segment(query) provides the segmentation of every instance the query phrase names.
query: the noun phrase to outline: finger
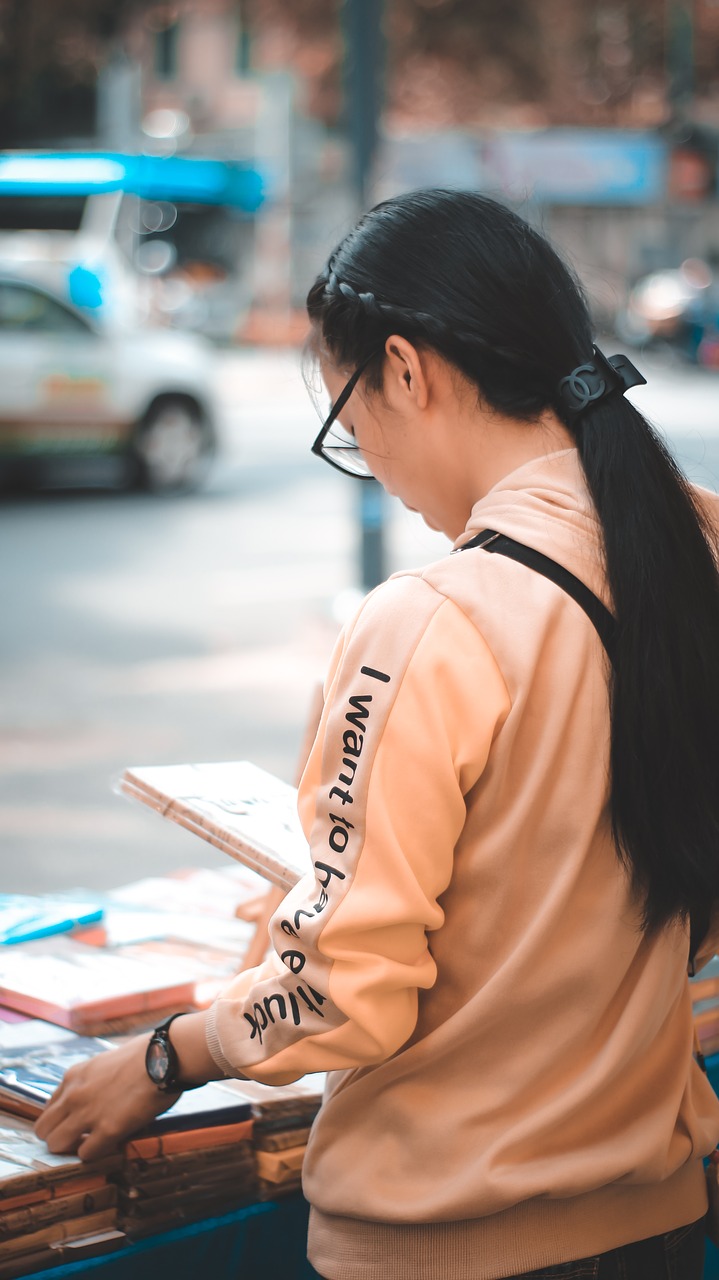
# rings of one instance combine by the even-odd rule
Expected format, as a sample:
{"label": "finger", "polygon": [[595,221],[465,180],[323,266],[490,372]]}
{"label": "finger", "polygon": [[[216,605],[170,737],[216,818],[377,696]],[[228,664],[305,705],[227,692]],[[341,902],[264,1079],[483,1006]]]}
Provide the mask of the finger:
{"label": "finger", "polygon": [[68,1112],[68,1094],[67,1081],[64,1077],[50,1096],[35,1124],[35,1132],[39,1137],[44,1138],[49,1126],[55,1125]]}
{"label": "finger", "polygon": [[44,1141],[48,1134],[63,1121],[70,1111],[65,1101],[56,1100],[53,1094],[53,1099],[47,1104],[35,1123],[34,1130],[36,1135]]}
{"label": "finger", "polygon": [[76,1154],[84,1161],[92,1161],[117,1152],[120,1145],[116,1136],[110,1135],[98,1129],[89,1134],[84,1134],[76,1150]]}
{"label": "finger", "polygon": [[49,1151],[55,1154],[68,1153],[75,1153],[85,1134],[88,1126],[77,1114],[71,1114],[64,1118],[58,1123],[53,1124],[43,1136]]}

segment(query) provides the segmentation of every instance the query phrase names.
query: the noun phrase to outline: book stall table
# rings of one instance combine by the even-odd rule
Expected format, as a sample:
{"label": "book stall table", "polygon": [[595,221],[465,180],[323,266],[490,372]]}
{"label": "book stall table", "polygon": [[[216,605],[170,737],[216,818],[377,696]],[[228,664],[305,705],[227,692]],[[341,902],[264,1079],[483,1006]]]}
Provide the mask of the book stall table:
{"label": "book stall table", "polygon": [[[179,1008],[206,1007],[231,975],[260,961],[267,948],[267,921],[283,895],[302,876],[308,854],[296,814],[295,790],[243,761],[228,764],[137,768],[124,773],[121,790],[230,855],[232,862],[221,871],[190,869],[120,887],[95,904],[77,893],[52,900],[0,896],[0,987],[0,1101],[4,1145],[0,1174],[0,1274],[32,1280],[86,1277],[90,1280],[193,1280],[204,1274],[223,1280],[318,1280],[306,1256],[308,1206],[300,1190],[302,1161],[310,1127],[321,1098],[321,1081],[313,1076],[277,1089],[247,1081],[223,1081],[186,1095],[145,1131],[131,1139],[105,1169],[90,1169],[73,1157],[53,1157],[34,1135],[31,1123],[72,1061],[112,1048],[100,1038],[151,1027]],[[719,1095],[719,956],[692,981],[695,1028],[711,1084]],[[719,1280],[719,1251],[708,1240],[703,1280]]]}
{"label": "book stall table", "polygon": [[[321,1279],[305,1257],[308,1205],[299,1194],[284,1200],[253,1205],[215,1219],[208,1219],[147,1239],[107,1255],[34,1273],[23,1280],[72,1280],[157,1280],[158,1276],[172,1275],[173,1280],[197,1280],[197,1275],[212,1274],[212,1280],[314,1280]],[[708,1240],[703,1280],[719,1280],[719,1251]]]}

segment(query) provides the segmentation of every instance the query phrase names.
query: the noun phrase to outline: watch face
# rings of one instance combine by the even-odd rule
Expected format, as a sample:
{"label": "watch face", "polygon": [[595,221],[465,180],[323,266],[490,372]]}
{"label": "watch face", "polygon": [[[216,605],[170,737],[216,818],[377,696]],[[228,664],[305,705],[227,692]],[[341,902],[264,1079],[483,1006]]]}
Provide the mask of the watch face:
{"label": "watch face", "polygon": [[166,1047],[161,1041],[151,1040],[146,1056],[146,1067],[151,1080],[157,1085],[163,1084],[167,1078],[170,1068],[170,1057]]}

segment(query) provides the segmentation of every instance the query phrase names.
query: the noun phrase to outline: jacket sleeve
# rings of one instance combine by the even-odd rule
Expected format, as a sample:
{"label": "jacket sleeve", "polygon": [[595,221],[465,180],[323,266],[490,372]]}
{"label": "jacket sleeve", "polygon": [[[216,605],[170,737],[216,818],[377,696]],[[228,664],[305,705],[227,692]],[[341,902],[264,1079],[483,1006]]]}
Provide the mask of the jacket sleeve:
{"label": "jacket sleeve", "polygon": [[373,592],[336,651],[326,688],[323,715],[299,790],[300,817],[310,845],[314,871],[291,890],[270,921],[273,954],[261,965],[235,977],[208,1012],[208,1047],[218,1065],[227,1075],[243,1074],[268,1083],[286,1083],[307,1072],[349,1068],[384,1061],[410,1038],[417,1020],[419,990],[432,987],[437,975],[426,937],[444,922],[438,899],[450,881],[454,848],[466,818],[464,796],[482,774],[493,738],[510,708],[505,683],[484,640],[459,607],[416,576],[397,576]]}

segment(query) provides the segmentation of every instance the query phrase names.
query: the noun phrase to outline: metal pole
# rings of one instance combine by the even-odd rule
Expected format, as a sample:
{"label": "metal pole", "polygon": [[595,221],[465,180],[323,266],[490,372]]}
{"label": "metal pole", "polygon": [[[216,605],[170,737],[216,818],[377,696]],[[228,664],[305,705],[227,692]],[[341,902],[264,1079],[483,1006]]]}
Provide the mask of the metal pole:
{"label": "metal pole", "polygon": [[685,126],[690,116],[694,90],[694,25],[693,0],[667,0],[667,53],[668,93],[672,114],[672,123],[676,126]]}
{"label": "metal pole", "polygon": [[[377,141],[377,125],[381,108],[384,55],[384,39],[382,29],[383,0],[343,0],[342,12],[345,44],[345,79],[347,130],[350,141],[353,161],[353,181],[358,215],[366,209],[368,182]],[[359,491],[360,570],[362,586],[368,591],[387,577],[385,546],[385,498],[380,485],[374,481],[363,481]]]}

